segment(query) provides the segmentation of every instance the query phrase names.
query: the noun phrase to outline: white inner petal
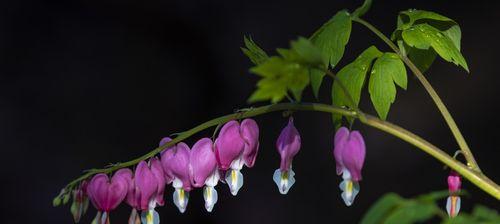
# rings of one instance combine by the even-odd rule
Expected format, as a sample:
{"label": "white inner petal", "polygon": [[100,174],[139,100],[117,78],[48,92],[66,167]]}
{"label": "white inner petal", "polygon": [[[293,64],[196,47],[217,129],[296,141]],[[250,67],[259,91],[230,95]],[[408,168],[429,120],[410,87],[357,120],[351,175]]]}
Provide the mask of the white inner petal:
{"label": "white inner petal", "polygon": [[295,182],[295,177],[294,179],[295,173],[290,167],[289,171],[281,172],[280,168],[276,170],[273,175],[273,179],[277,186],[281,194],[287,194],[289,190],[293,185]]}
{"label": "white inner petal", "polygon": [[178,188],[182,188],[183,186],[183,184],[181,180],[177,178],[174,178],[172,185],[173,187],[177,189]]}
{"label": "white inner petal", "polygon": [[236,196],[238,192],[243,185],[243,176],[240,170],[230,169],[226,174],[225,180],[229,187],[232,195],[235,196]]}
{"label": "white inner petal", "polygon": [[446,208],[447,212],[450,217],[454,217],[457,216],[460,210],[461,204],[461,200],[459,196],[449,196],[447,199]]}
{"label": "white inner petal", "polygon": [[188,203],[189,197],[189,192],[184,191],[184,189],[180,188],[176,188],[173,194],[173,199],[174,203],[178,208],[181,213],[184,213],[186,209]]}
{"label": "white inner petal", "polygon": [[218,199],[218,194],[214,187],[212,186],[205,186],[203,190],[203,195],[205,202],[205,207],[208,212],[211,212]]}
{"label": "white inner petal", "polygon": [[231,162],[230,168],[236,170],[241,170],[244,164],[243,155],[242,153],[239,157]]}
{"label": "white inner petal", "polygon": [[205,184],[205,185],[210,186],[216,186],[220,178],[219,172],[216,168],[213,173],[206,179]]}
{"label": "white inner petal", "polygon": [[142,224],[158,224],[160,223],[159,214],[153,209],[148,209],[150,210],[142,211],[141,214],[141,220]]}
{"label": "white inner petal", "polygon": [[343,169],[343,174],[342,176],[343,180],[340,184],[339,187],[342,191],[341,196],[347,206],[351,206],[360,190],[360,187],[358,182],[356,182],[352,181],[351,176],[351,175],[347,169]]}

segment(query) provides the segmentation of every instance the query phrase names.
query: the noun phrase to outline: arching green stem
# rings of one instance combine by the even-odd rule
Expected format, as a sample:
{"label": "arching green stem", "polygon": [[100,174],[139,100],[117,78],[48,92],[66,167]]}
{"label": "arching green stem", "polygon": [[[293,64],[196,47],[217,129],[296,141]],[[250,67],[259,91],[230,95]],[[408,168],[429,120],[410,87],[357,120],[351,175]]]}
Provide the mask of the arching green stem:
{"label": "arching green stem", "polygon": [[369,29],[388,45],[398,55],[414,74],[424,87],[433,100],[449,127],[465,157],[467,161],[467,165],[474,170],[478,172],[482,172],[481,171],[469,147],[452,116],[443,102],[435,90],[423,74],[407,56],[401,53],[399,49],[391,40],[375,27],[366,21],[358,17],[352,17],[353,21],[357,22],[363,25]]}
{"label": "arching green stem", "polygon": [[[97,173],[109,173],[122,168],[132,166],[140,162],[156,155],[165,149],[205,129],[222,124],[234,119],[239,119],[256,116],[272,112],[289,110],[296,111],[315,111],[329,113],[335,113],[354,118],[359,118],[359,115],[354,111],[349,110],[325,104],[305,103],[280,103],[276,104],[252,108],[210,120],[199,125],[187,131],[181,133],[169,143],[159,147],[140,157],[130,161],[116,164],[112,167],[101,169],[92,169],[80,177],[74,180],[67,185],[64,189],[70,189],[81,181],[86,179]],[[386,132],[399,138],[413,145],[432,156],[444,164],[455,170],[472,183],[496,198],[500,200],[500,187],[494,182],[484,175],[474,171],[451,157],[443,151],[420,137],[398,126],[382,120],[370,115],[365,114],[365,119],[360,121],[365,124]]]}

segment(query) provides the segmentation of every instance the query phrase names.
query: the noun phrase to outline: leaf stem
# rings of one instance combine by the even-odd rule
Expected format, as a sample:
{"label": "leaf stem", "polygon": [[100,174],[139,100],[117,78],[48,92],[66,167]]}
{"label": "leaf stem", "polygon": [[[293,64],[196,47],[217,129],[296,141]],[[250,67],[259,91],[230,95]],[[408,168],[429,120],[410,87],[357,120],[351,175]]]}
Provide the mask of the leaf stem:
{"label": "leaf stem", "polygon": [[341,80],[331,71],[327,69],[323,71],[339,85],[342,90],[344,94],[347,98],[349,102],[350,105],[351,103],[351,108],[355,110],[357,112],[359,120],[364,120],[366,119],[363,112],[362,112],[356,104],[348,90]]}
{"label": "leaf stem", "polygon": [[[354,111],[330,105],[311,103],[280,103],[253,108],[216,118],[203,123],[187,131],[183,132],[167,144],[159,147],[140,157],[130,161],[122,163],[118,163],[114,166],[102,169],[92,169],[83,175],[68,184],[64,189],[69,189],[81,181],[86,179],[97,173],[110,173],[121,168],[132,166],[140,162],[156,155],[165,149],[205,129],[225,123],[231,120],[252,117],[272,112],[288,110],[297,111],[315,111],[329,113],[335,113],[354,118],[359,118],[359,114]],[[443,151],[420,137],[398,126],[379,119],[377,117],[365,114],[365,119],[360,121],[365,124],[393,135],[417,147],[453,169],[474,184],[500,201],[500,187],[483,174],[473,171],[463,164],[451,157]]]}
{"label": "leaf stem", "polygon": [[399,49],[391,40],[375,27],[366,21],[358,17],[352,17],[353,21],[357,22],[363,25],[369,29],[390,47],[398,55],[414,74],[424,87],[427,92],[433,100],[448,125],[462,152],[467,161],[467,166],[476,171],[481,173],[481,171],[470,149],[461,132],[449,111],[435,90],[430,83],[423,74],[407,56],[401,53]]}

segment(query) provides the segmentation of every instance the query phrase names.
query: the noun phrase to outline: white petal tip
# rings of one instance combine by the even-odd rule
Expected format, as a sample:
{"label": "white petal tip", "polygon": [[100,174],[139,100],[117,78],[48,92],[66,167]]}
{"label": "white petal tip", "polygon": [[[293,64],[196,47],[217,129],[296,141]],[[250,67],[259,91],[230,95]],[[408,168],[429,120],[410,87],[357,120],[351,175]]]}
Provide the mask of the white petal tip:
{"label": "white petal tip", "polygon": [[230,169],[226,174],[225,180],[228,185],[230,189],[231,194],[235,197],[243,185],[243,176],[240,170]]}
{"label": "white petal tip", "polygon": [[358,183],[350,180],[343,180],[339,186],[339,187],[341,190],[342,191],[341,196],[346,206],[350,206],[353,204],[356,197],[359,192],[360,188]]}
{"label": "white petal tip", "polygon": [[273,179],[277,186],[280,193],[283,195],[287,194],[290,189],[294,184],[295,183],[295,179],[294,177],[295,173],[291,169],[288,171],[283,172],[282,173],[280,169],[278,169],[274,172],[273,177]]}
{"label": "white petal tip", "polygon": [[214,187],[210,186],[205,186],[203,191],[203,195],[205,202],[205,207],[208,212],[212,212],[213,209],[218,199],[218,194]]}
{"label": "white petal tip", "polygon": [[452,218],[457,216],[460,210],[461,204],[461,200],[459,196],[449,196],[447,199],[446,208],[448,215]]}
{"label": "white petal tip", "polygon": [[182,188],[176,188],[174,193],[173,196],[174,203],[177,207],[181,213],[184,213],[186,209],[188,203],[189,197],[189,192],[184,191]]}
{"label": "white petal tip", "polygon": [[158,224],[160,223],[159,214],[154,210],[148,210],[146,211],[142,211],[141,214],[141,220],[142,224]]}

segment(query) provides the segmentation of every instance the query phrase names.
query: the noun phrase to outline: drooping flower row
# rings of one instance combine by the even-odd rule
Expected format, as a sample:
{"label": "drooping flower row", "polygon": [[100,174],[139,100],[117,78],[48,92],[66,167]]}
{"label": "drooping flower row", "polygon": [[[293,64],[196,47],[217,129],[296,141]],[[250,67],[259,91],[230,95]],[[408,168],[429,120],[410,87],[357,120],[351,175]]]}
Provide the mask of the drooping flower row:
{"label": "drooping flower row", "polygon": [[[206,211],[212,211],[218,199],[218,194],[215,188],[219,181],[227,184],[232,195],[236,195],[243,184],[243,175],[241,171],[243,167],[253,167],[259,150],[259,127],[253,119],[245,119],[240,123],[236,121],[230,121],[223,126],[214,142],[209,138],[203,138],[197,141],[191,148],[186,144],[182,142],[173,145],[161,152],[159,157],[154,157],[146,161],[141,161],[133,171],[127,168],[117,170],[111,178],[105,174],[96,174],[89,182],[85,181],[75,191],[83,202],[86,194],[98,212],[93,223],[104,224],[109,223],[109,212],[113,210],[123,201],[133,208],[128,223],[159,223],[159,216],[154,207],[164,205],[164,194],[165,186],[171,184],[174,189],[173,201],[181,213],[185,211],[189,200],[189,193],[196,188],[203,188],[203,195]],[[334,140],[334,148],[333,152],[337,167],[337,174],[342,176],[343,180],[340,185],[341,195],[346,205],[350,206],[359,191],[359,183],[365,156],[365,146],[363,138],[358,131],[350,131],[346,128],[342,128],[337,131]],[[286,194],[295,182],[295,174],[292,168],[293,157],[301,150],[301,138],[291,116],[288,123],[281,132],[276,143],[276,148],[281,158],[280,166],[274,173],[273,178],[281,194]],[[85,211],[85,203],[79,203],[74,213],[76,222]],[[167,137],[161,140],[160,147],[172,140]]]}

